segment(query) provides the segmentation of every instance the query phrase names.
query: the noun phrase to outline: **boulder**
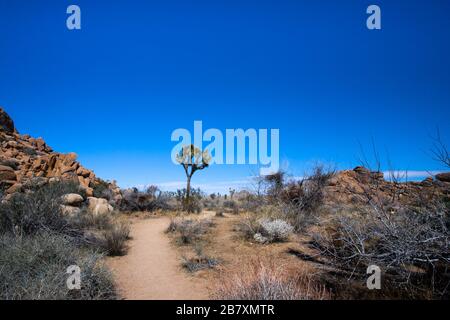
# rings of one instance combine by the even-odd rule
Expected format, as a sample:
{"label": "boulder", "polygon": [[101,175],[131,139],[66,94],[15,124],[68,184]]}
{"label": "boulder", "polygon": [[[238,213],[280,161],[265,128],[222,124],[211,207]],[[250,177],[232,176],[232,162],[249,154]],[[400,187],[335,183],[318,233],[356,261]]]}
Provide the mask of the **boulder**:
{"label": "boulder", "polygon": [[0,165],[0,181],[6,180],[15,181],[17,180],[17,178],[16,174],[12,168],[8,166]]}
{"label": "boulder", "polygon": [[64,205],[75,206],[79,206],[84,200],[82,196],[78,194],[72,193],[71,194],[67,194],[62,197],[63,203]]}
{"label": "boulder", "polygon": [[450,182],[450,172],[446,172],[444,173],[440,173],[435,175],[435,178],[440,181],[443,182]]}
{"label": "boulder", "polygon": [[114,209],[108,202],[107,200],[102,198],[88,197],[88,208],[90,212],[94,215],[99,215],[104,214],[111,213]]}

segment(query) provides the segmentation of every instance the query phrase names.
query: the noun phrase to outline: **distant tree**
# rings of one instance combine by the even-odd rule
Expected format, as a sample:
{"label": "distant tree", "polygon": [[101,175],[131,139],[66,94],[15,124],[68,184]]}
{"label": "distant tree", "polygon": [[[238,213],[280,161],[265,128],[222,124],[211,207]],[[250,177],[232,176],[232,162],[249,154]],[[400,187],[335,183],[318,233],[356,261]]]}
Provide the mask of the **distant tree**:
{"label": "distant tree", "polygon": [[234,194],[235,196],[236,190],[231,188],[229,190],[230,195],[230,199],[233,200]]}
{"label": "distant tree", "polygon": [[177,155],[176,159],[179,164],[183,166],[187,178],[186,197],[185,199],[186,203],[186,207],[189,208],[190,199],[191,193],[191,181],[192,177],[196,171],[204,169],[208,167],[211,160],[211,158],[207,150],[202,152],[199,148],[192,144],[184,146]]}

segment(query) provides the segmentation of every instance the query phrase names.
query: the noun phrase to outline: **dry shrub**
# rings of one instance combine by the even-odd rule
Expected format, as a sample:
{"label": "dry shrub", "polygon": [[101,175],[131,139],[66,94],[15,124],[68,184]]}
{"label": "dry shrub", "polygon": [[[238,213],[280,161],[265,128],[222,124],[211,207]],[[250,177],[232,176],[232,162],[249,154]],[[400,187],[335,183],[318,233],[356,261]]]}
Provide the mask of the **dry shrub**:
{"label": "dry shrub", "polygon": [[225,217],[224,214],[225,213],[221,210],[217,210],[219,211],[216,211],[215,216],[218,217],[222,218]]}
{"label": "dry shrub", "polygon": [[195,219],[172,219],[166,231],[168,233],[178,233],[178,240],[180,244],[191,244],[201,239],[201,237],[209,231],[209,229],[215,225],[213,221],[209,219],[193,220]]}
{"label": "dry shrub", "polygon": [[215,258],[211,257],[203,252],[203,248],[199,245],[196,245],[194,248],[196,254],[195,257],[189,258],[182,256],[183,261],[182,266],[190,272],[194,273],[195,272],[206,269],[211,269],[215,267],[219,264],[219,260]]}
{"label": "dry shrub", "polygon": [[67,218],[70,224],[78,228],[85,229],[91,229],[104,230],[110,228],[115,223],[114,218],[116,213],[93,214],[86,209],[82,209],[78,214],[68,217]]}
{"label": "dry shrub", "polygon": [[35,184],[30,184],[26,193],[15,193],[10,200],[0,204],[0,232],[9,232],[24,235],[30,235],[45,230],[63,234],[73,234],[77,232],[72,225],[68,222],[61,209],[61,196],[68,193],[73,193],[79,190],[79,185],[71,182],[54,182],[43,185]]}
{"label": "dry shrub", "polygon": [[[404,296],[410,298],[428,298],[432,297],[441,298],[449,297],[450,279],[448,272],[450,268],[450,235],[447,222],[449,212],[443,207],[439,206],[416,208],[402,207],[395,209],[373,204],[352,214],[338,213],[325,231],[316,233],[313,237],[315,246],[338,269],[352,272],[355,278],[359,277],[364,278],[366,269],[369,265],[375,264],[381,268],[389,287],[394,289],[392,294],[399,295],[398,290]],[[383,292],[388,297],[390,292]]]}
{"label": "dry shrub", "polygon": [[259,259],[254,259],[234,273],[224,273],[223,278],[217,288],[215,294],[215,298],[222,300],[326,300],[331,299],[331,295],[326,288],[315,283],[313,277],[297,272],[290,272],[275,260],[263,261]]}
{"label": "dry shrub", "polygon": [[117,223],[109,226],[103,233],[104,240],[103,241],[103,249],[111,256],[117,256],[124,255],[127,250],[126,242],[129,238],[130,233],[130,229],[129,225],[122,223]]}
{"label": "dry shrub", "polygon": [[182,266],[190,272],[193,273],[202,270],[207,269],[211,269],[218,265],[219,263],[217,259],[207,256],[198,256],[193,258],[189,258],[183,257],[183,261]]}
{"label": "dry shrub", "polygon": [[324,203],[324,190],[330,179],[334,176],[335,172],[334,170],[325,168],[323,165],[314,166],[312,173],[303,180],[287,183],[280,192],[279,199],[280,210],[286,215],[294,226],[296,231],[303,231],[310,225],[316,222],[317,215]]}
{"label": "dry shrub", "polygon": [[259,222],[260,217],[258,215],[254,214],[248,214],[240,220],[238,224],[236,225],[235,230],[241,234],[244,239],[249,240],[253,240],[256,233],[257,234],[261,234],[263,231],[261,224]]}
{"label": "dry shrub", "polygon": [[[0,234],[0,300],[92,300],[117,299],[112,277],[110,273],[101,263],[102,256],[92,250],[79,248],[70,237],[44,232],[38,232],[31,235],[23,236],[17,236],[10,234]],[[80,266],[82,274],[81,290],[69,290],[66,283],[68,277],[67,268],[72,265]]]}
{"label": "dry shrub", "polygon": [[135,188],[123,191],[123,198],[119,202],[119,207],[121,211],[134,212],[138,211],[153,212],[159,210],[172,210],[176,208],[171,204],[172,196],[170,192],[163,192],[154,186],[150,186],[146,191],[142,192]]}

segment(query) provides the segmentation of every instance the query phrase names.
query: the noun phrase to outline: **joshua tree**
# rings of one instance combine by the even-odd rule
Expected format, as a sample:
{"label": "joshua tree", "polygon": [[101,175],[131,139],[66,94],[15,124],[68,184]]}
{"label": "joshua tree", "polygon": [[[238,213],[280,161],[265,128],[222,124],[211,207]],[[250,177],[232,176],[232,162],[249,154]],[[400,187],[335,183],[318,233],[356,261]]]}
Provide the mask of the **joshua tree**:
{"label": "joshua tree", "polygon": [[208,167],[210,162],[211,158],[208,151],[202,151],[198,148],[192,144],[182,147],[176,158],[177,162],[181,164],[185,171],[187,179],[186,198],[186,204],[189,204],[190,200],[191,190],[191,179],[194,173],[199,170],[202,170]]}
{"label": "joshua tree", "polygon": [[233,200],[234,194],[235,196],[236,190],[235,189],[229,188],[229,191],[231,200]]}

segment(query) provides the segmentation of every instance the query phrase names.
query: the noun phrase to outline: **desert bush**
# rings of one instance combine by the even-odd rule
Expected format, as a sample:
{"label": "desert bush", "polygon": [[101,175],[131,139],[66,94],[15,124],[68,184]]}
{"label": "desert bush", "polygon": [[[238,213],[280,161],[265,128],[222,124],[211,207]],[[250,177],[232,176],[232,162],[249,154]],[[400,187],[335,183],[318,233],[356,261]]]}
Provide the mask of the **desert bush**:
{"label": "desert bush", "polygon": [[260,234],[263,232],[261,224],[260,225],[259,220],[260,218],[255,214],[250,214],[245,216],[242,220],[240,220],[236,226],[236,231],[240,233],[244,238],[245,239],[249,240],[253,240],[255,235],[256,234]]}
{"label": "desert bush", "polygon": [[227,210],[227,212],[229,212],[236,215],[239,214],[239,205],[237,201],[233,200],[225,200],[223,203],[223,208]]}
{"label": "desert bush", "polygon": [[294,228],[290,224],[285,221],[280,219],[272,220],[267,219],[263,219],[259,221],[262,228],[259,234],[267,240],[263,242],[282,242],[287,240],[292,233]]}
{"label": "desert bush", "polygon": [[[69,237],[45,232],[47,233],[37,233],[25,237],[15,236],[9,233],[0,235],[0,300],[68,300],[79,299],[84,300],[97,299],[101,300],[108,299],[115,299],[116,295],[112,278],[110,274],[100,263],[101,256],[94,252],[87,250],[80,250]],[[67,268],[75,264],[82,269],[81,280],[81,290],[68,291],[66,282],[68,277]]]}
{"label": "desert bush", "polygon": [[267,213],[263,211],[258,214],[248,214],[237,224],[236,229],[246,240],[254,240],[261,243],[265,243],[282,242],[287,240],[294,230],[293,226],[286,221],[273,214],[273,212],[269,208]]}
{"label": "desert bush", "polygon": [[183,259],[182,266],[190,272],[194,273],[195,272],[206,269],[211,269],[218,265],[219,264],[219,260],[217,259],[204,254],[203,252],[203,248],[200,246],[195,246],[195,248],[196,256],[192,258],[187,258],[184,256],[181,258]]}
{"label": "desert bush", "polygon": [[136,211],[143,211],[152,212],[158,210],[174,210],[175,208],[170,204],[170,200],[175,196],[168,192],[163,192],[153,186],[148,188],[144,193],[135,188],[128,190],[123,191],[123,199],[120,201],[119,206],[122,211],[127,211],[131,212]]}
{"label": "desert bush", "polygon": [[330,294],[323,286],[317,285],[311,276],[303,275],[296,272],[290,272],[278,263],[274,261],[264,262],[258,259],[254,259],[236,272],[231,274],[227,272],[219,283],[215,293],[216,298],[222,300],[326,300],[331,298]]}
{"label": "desert bush", "polygon": [[184,244],[191,244],[196,242],[201,239],[202,236],[207,233],[210,228],[214,226],[214,223],[209,219],[196,220],[190,219],[178,219],[176,220],[172,220],[166,232],[169,233],[178,233],[178,239],[179,243]]}
{"label": "desert bush", "polygon": [[336,215],[331,225],[325,231],[314,234],[314,244],[338,269],[351,269],[354,274],[363,274],[368,266],[374,264],[380,267],[383,271],[387,281],[410,297],[449,297],[450,278],[448,272],[450,265],[450,235],[446,219],[448,214],[443,206],[439,205],[414,209],[403,206],[396,208],[382,206],[372,201],[371,205],[356,214],[351,215],[342,213]]}
{"label": "desert bush", "polygon": [[304,231],[306,227],[316,222],[317,213],[319,212],[324,202],[324,188],[327,186],[328,182],[335,174],[334,170],[328,169],[321,165],[314,167],[312,173],[302,180],[288,183],[285,185],[279,196],[279,204],[280,210],[284,212],[294,227],[296,231]]}
{"label": "desert bush", "polygon": [[93,214],[84,208],[78,214],[72,215],[66,217],[71,226],[73,226],[78,229],[87,229],[104,230],[111,227],[114,223],[114,217],[116,213]]}
{"label": "desert bush", "polygon": [[97,183],[93,185],[93,196],[97,198],[103,198],[108,200],[112,200],[113,198],[113,193],[109,186],[109,182],[99,179],[97,179]]}
{"label": "desert bush", "polygon": [[10,232],[18,234],[31,234],[38,231],[47,230],[60,233],[69,234],[76,232],[64,217],[61,208],[62,201],[61,196],[73,190],[73,185],[61,182],[55,182],[40,186],[32,186],[26,193],[15,193],[10,200],[0,204],[0,232]]}
{"label": "desert bush", "polygon": [[222,210],[218,210],[217,212],[216,210],[215,216],[218,217],[223,218],[224,216],[224,212]]}
{"label": "desert bush", "polygon": [[190,258],[183,257],[183,261],[182,266],[190,272],[194,273],[195,272],[206,269],[211,269],[218,265],[219,263],[217,259],[207,256],[202,256],[198,257]]}
{"label": "desert bush", "polygon": [[176,198],[179,204],[180,209],[184,211],[192,213],[193,212],[197,213],[201,213],[203,209],[202,200],[204,198],[205,194],[198,188],[191,189],[190,195],[191,196],[187,197],[187,189],[183,188],[185,189],[178,189],[176,194]]}
{"label": "desert bush", "polygon": [[260,208],[264,202],[264,198],[261,196],[247,192],[241,201],[241,205],[240,205],[243,210],[247,212],[257,212]]}
{"label": "desert bush", "polygon": [[103,248],[108,255],[113,256],[120,256],[125,254],[127,250],[126,242],[129,238],[130,232],[130,228],[127,224],[121,223],[115,223],[117,224],[110,225],[107,229],[103,231],[103,235],[104,239],[102,245]]}

